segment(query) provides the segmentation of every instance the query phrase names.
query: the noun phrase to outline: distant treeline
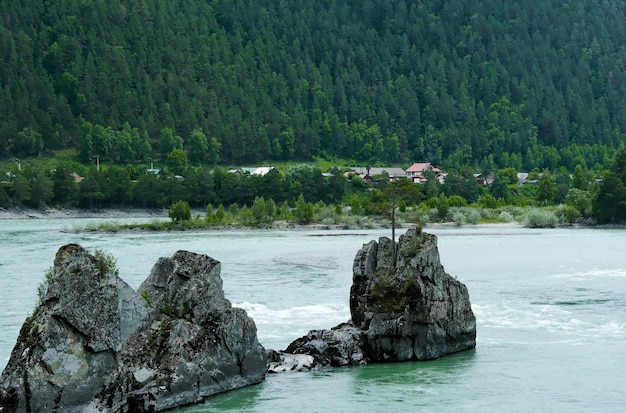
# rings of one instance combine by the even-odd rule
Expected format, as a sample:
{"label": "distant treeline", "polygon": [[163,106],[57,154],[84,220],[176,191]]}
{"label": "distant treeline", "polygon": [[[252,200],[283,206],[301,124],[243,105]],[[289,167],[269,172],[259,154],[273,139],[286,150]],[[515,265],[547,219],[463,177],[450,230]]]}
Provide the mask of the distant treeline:
{"label": "distant treeline", "polygon": [[167,170],[156,173],[146,173],[146,168],[112,166],[83,170],[83,175],[75,174],[72,164],[60,164],[52,171],[24,166],[19,172],[10,172],[10,180],[5,180],[0,187],[0,206],[7,207],[21,205],[35,207],[50,205],[89,208],[166,208],[177,201],[186,200],[193,208],[204,208],[208,205],[251,205],[256,197],[270,198],[279,203],[286,201],[294,203],[301,194],[310,202],[340,203],[349,185],[341,174],[325,177],[320,170],[310,167],[294,168],[285,177],[275,169],[263,176],[231,173],[220,167],[212,169],[202,167],[186,169],[184,177]]}
{"label": "distant treeline", "polygon": [[166,169],[156,170],[143,165],[122,167],[113,165],[85,167],[74,163],[59,163],[53,168],[42,168],[40,164],[20,166],[2,173],[7,176],[0,184],[0,207],[27,206],[31,207],[62,206],[89,208],[168,208],[182,201],[194,208],[251,208],[261,198],[276,206],[295,207],[298,203],[349,206],[351,211],[368,215],[381,215],[410,206],[439,209],[439,219],[448,220],[449,207],[476,207],[494,209],[506,206],[561,206],[568,222],[626,222],[626,146],[618,149],[615,163],[599,178],[579,164],[572,173],[563,167],[553,174],[548,169],[531,171],[524,184],[520,183],[517,171],[510,167],[499,169],[490,185],[479,185],[472,168],[468,166],[448,171],[444,183],[439,183],[434,172],[426,171],[423,175],[428,179],[422,184],[416,184],[406,179],[393,181],[385,174],[372,176],[371,183],[345,169],[333,168],[328,174],[310,165],[293,166],[284,174],[273,168],[265,175],[234,173],[223,168],[193,167],[179,163],[171,156]]}

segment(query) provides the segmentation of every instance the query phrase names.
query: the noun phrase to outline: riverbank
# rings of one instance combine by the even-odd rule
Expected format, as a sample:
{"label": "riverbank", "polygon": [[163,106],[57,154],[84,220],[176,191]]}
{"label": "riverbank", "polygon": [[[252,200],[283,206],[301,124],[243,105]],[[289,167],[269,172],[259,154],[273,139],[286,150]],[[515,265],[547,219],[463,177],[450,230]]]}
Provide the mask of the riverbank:
{"label": "riverbank", "polygon": [[[40,209],[28,208],[0,208],[0,219],[42,219],[81,218],[100,218],[107,219],[130,218],[168,218],[168,209],[148,209],[140,208],[118,209],[89,209],[67,208],[44,208]],[[194,211],[193,216],[200,214],[204,217],[204,211]]]}
{"label": "riverbank", "polygon": [[[28,219],[107,219],[112,221],[116,227],[115,220],[131,218],[153,218],[157,220],[169,220],[168,209],[150,209],[140,208],[118,209],[84,209],[62,208],[49,208],[41,209],[19,208],[5,209],[0,207],[0,220],[5,219],[9,220]],[[154,227],[144,226],[143,231],[174,230],[197,231],[219,231],[244,229],[249,230],[268,229],[287,230],[310,229],[347,229],[345,225],[328,225],[316,223],[304,225],[282,220],[275,221],[270,225],[264,225],[260,227],[253,227],[240,225],[226,226],[215,225],[211,226],[195,226],[175,228]],[[139,228],[102,228],[91,229],[97,231],[135,231]],[[204,217],[205,210],[195,209],[191,211],[191,217]],[[378,224],[372,222],[369,227],[383,228]],[[84,228],[77,231],[91,231]]]}
{"label": "riverbank", "polygon": [[[85,209],[63,208],[51,208],[39,209],[19,208],[5,209],[0,207],[0,220],[43,219],[108,219],[114,222],[118,219],[137,218],[153,218],[157,220],[168,220],[168,209],[161,209],[131,208],[127,209]],[[271,229],[276,230],[326,230],[380,228],[385,228],[385,226],[375,222],[370,222],[366,225],[349,226],[345,225],[328,225],[317,223],[304,225],[286,221],[276,221],[271,224],[260,227],[239,226],[214,226],[185,228],[186,231],[214,231]],[[442,223],[427,223],[424,228],[441,228],[464,227],[481,228],[498,226],[499,227],[521,227],[525,226],[517,222],[485,223],[459,225],[453,222],[446,222]],[[77,229],[78,232],[87,231],[111,231],[113,228],[85,229]],[[192,210],[192,217],[204,216],[204,210]],[[136,231],[138,228],[128,229],[116,228],[113,232]],[[400,228],[411,228],[414,224],[403,224]],[[143,231],[159,230],[146,227]],[[168,231],[173,229],[169,227]]]}

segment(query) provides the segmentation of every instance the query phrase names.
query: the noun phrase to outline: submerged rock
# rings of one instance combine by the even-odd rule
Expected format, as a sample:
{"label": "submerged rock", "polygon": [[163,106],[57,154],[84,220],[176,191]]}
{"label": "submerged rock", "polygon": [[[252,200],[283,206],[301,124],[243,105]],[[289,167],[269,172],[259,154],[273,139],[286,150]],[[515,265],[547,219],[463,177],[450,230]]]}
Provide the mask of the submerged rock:
{"label": "submerged rock", "polygon": [[330,330],[315,330],[291,343],[286,350],[275,357],[276,361],[267,371],[274,372],[290,370],[279,365],[281,357],[287,361],[290,354],[311,355],[314,361],[301,370],[306,370],[321,366],[340,366],[378,362],[433,359],[452,353],[474,348],[476,335],[476,320],[471,308],[468,291],[465,285],[446,273],[440,262],[436,236],[417,229],[410,229],[401,237],[396,245],[397,257],[394,261],[393,241],[385,237],[367,244],[356,254],[353,267],[353,282],[350,293],[351,320]]}
{"label": "submerged rock", "polygon": [[266,370],[266,351],[257,341],[255,324],[243,309],[233,308],[223,294],[219,263],[208,256],[179,251],[170,258],[160,258],[148,278],[136,292],[118,277],[114,267],[106,257],[89,255],[80,245],[70,244],[59,249],[41,303],[23,325],[7,366],[0,377],[0,412],[90,411],[107,412],[131,411],[136,412],[159,411],[198,402],[207,396],[263,381]]}

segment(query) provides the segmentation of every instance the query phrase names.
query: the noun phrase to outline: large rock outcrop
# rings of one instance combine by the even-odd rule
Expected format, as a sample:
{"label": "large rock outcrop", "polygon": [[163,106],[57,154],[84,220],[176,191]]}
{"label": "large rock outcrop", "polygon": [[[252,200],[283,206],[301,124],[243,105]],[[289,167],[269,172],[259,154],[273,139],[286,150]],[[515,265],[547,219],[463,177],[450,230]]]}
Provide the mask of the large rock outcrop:
{"label": "large rock outcrop", "polygon": [[85,412],[159,411],[201,401],[204,397],[262,381],[266,370],[266,351],[257,341],[255,324],[243,309],[233,308],[223,294],[219,262],[207,256],[178,250],[171,258],[161,258],[154,266],[149,277],[136,292],[118,277],[112,258],[97,253],[95,257],[78,245],[70,244],[59,249],[40,304],[24,323],[8,364],[0,378],[0,412]]}
{"label": "large rock outcrop", "polygon": [[400,237],[394,254],[392,240],[384,237],[363,246],[355,256],[353,268],[353,282],[350,293],[351,320],[329,330],[314,330],[290,344],[284,352],[270,353],[268,372],[279,372],[289,370],[305,370],[321,366],[338,366],[376,362],[434,359],[447,354],[475,348],[476,320],[471,308],[468,291],[465,285],[446,273],[440,262],[436,236],[417,229],[410,229]]}

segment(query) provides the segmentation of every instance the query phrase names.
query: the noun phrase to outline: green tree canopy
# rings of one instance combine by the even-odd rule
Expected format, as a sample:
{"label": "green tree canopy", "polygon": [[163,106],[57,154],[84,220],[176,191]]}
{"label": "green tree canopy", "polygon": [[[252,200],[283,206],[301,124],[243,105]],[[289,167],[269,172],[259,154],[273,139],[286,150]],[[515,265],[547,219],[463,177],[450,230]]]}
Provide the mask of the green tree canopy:
{"label": "green tree canopy", "polygon": [[207,138],[202,129],[198,128],[192,131],[189,137],[188,145],[189,159],[192,162],[198,164],[207,162],[208,159],[209,147]]}
{"label": "green tree canopy", "polygon": [[184,150],[180,149],[174,149],[169,153],[167,157],[166,164],[171,172],[176,175],[184,175],[189,165],[187,154]]}
{"label": "green tree canopy", "polygon": [[537,188],[536,197],[539,202],[544,205],[551,202],[555,199],[557,192],[557,185],[553,175],[547,170],[545,170],[542,175],[541,175],[537,184]]}
{"label": "green tree canopy", "polygon": [[604,173],[603,179],[597,196],[593,208],[595,215],[599,222],[608,223],[622,222],[626,221],[626,147],[624,146],[618,149],[612,169]]}

